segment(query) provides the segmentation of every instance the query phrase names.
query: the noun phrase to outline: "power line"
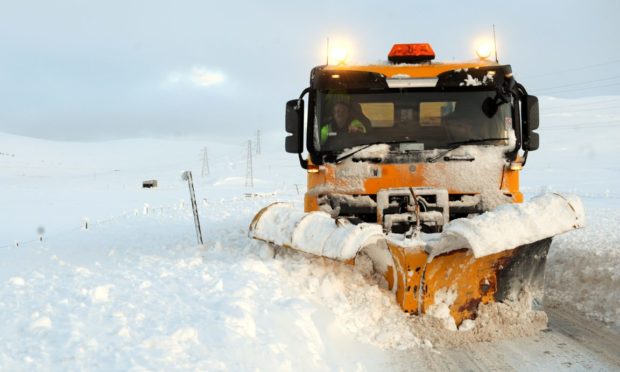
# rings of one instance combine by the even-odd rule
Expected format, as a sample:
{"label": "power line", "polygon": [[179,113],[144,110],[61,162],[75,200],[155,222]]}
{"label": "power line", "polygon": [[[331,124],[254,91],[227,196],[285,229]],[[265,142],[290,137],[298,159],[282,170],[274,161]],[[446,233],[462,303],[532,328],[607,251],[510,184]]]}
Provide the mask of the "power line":
{"label": "power line", "polygon": [[[601,110],[607,110],[617,108],[615,109],[620,109],[620,105],[618,104],[614,104],[616,105],[599,107],[582,108],[575,110],[564,110],[556,108],[554,109],[544,110],[540,110],[543,115],[549,114],[570,113],[575,113],[592,111]],[[565,107],[569,107],[571,106],[567,106]]]}
{"label": "power line", "polygon": [[592,80],[584,82],[575,83],[567,84],[560,85],[546,88],[535,89],[531,89],[531,90],[538,91],[553,90],[557,88],[561,88],[566,87],[575,86],[594,83],[595,82],[599,82],[603,81],[614,80],[620,78],[620,74],[619,76],[615,76],[601,79]]}
{"label": "power line", "polygon": [[600,104],[604,104],[608,103],[613,102],[620,104],[620,98],[614,97],[614,98],[592,102],[584,102],[572,104],[551,105],[548,109],[554,109],[566,107],[574,108],[575,107],[591,106]]}
{"label": "power line", "polygon": [[548,130],[559,130],[569,129],[592,128],[597,128],[612,127],[616,126],[620,128],[620,121],[616,120],[606,120],[608,121],[586,122],[576,123],[565,125],[561,125],[546,127],[543,129]]}
{"label": "power line", "polygon": [[256,137],[256,154],[259,155],[261,154],[260,134],[260,130],[257,130]]}
{"label": "power line", "polygon": [[603,128],[620,127],[620,122],[619,122],[614,123],[597,125],[576,125],[572,126],[556,127],[548,127],[547,130],[558,130],[579,129],[596,129]]}
{"label": "power line", "polygon": [[620,63],[620,59],[615,59],[617,60],[611,60],[606,62],[590,65],[584,66],[568,69],[562,70],[558,70],[546,73],[528,76],[527,75],[521,78],[531,78],[546,77],[550,75],[555,75],[567,72],[577,71],[584,70],[597,67]]}
{"label": "power line", "polygon": [[605,120],[590,122],[572,123],[568,125],[579,125],[598,124],[602,124],[607,123],[620,122],[619,119],[613,119],[609,120]]}
{"label": "power line", "polygon": [[603,85],[594,86],[590,87],[585,87],[574,89],[561,90],[557,91],[553,91],[545,93],[546,94],[554,94],[566,92],[580,91],[582,90],[595,89],[616,86],[620,85],[620,82],[616,83]]}
{"label": "power line", "polygon": [[245,186],[248,187],[253,187],[253,177],[252,156],[252,141],[248,139],[247,146],[246,169]]}
{"label": "power line", "polygon": [[209,166],[208,153],[207,147],[205,147],[203,151],[202,174],[201,172],[201,176],[203,177],[208,176],[210,172]]}

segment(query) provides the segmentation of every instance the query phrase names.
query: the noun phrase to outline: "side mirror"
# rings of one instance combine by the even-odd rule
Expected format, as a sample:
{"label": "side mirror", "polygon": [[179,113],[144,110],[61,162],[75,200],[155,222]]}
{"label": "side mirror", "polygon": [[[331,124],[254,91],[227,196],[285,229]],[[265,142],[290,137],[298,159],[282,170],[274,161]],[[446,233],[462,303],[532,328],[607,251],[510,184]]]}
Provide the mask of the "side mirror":
{"label": "side mirror", "polygon": [[538,149],[539,147],[539,134],[534,132],[533,131],[530,135],[528,142],[528,151],[533,151]]}
{"label": "side mirror", "polygon": [[523,149],[527,151],[533,151],[539,149],[539,134],[533,131],[539,128],[539,110],[538,99],[536,96],[525,96],[524,105],[525,113],[523,116],[523,132],[524,134]]}
{"label": "side mirror", "polygon": [[285,148],[288,153],[297,153],[299,154],[303,152],[303,125],[304,105],[304,101],[300,99],[287,101],[286,108],[286,113],[285,124],[286,132],[291,134],[285,138]]}
{"label": "side mirror", "polygon": [[527,118],[528,128],[531,132],[532,131],[539,128],[539,109],[538,98],[535,96],[526,96],[526,106],[528,114]]}

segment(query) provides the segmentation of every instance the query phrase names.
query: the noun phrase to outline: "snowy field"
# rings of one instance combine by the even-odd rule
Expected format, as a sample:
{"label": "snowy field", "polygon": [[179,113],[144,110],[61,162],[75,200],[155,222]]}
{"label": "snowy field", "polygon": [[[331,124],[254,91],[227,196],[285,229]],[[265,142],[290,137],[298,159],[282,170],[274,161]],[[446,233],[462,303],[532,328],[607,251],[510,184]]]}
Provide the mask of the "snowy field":
{"label": "snowy field", "polygon": [[[106,142],[53,142],[0,133],[0,255],[0,370],[249,370],[376,370],[412,368],[402,363],[402,353],[419,362],[446,352],[428,338],[378,285],[367,265],[347,266],[293,252],[274,252],[260,243],[247,238],[247,228],[256,211],[274,201],[290,201],[302,207],[305,177],[295,156],[283,152],[283,133],[264,138],[262,152],[253,158],[254,187],[245,187],[247,141],[254,128],[235,144],[220,144],[207,141],[136,139]],[[620,138],[620,96],[573,100],[541,99],[541,148],[530,156],[520,179],[527,198],[546,191],[576,194],[584,201],[588,227],[555,238],[547,263],[546,307],[575,312],[617,334],[620,330],[620,172],[618,142]],[[197,245],[187,186],[180,173],[192,169],[205,242],[203,247]],[[565,364],[542,363],[542,356],[529,363],[517,360],[512,369],[567,368]],[[528,337],[510,343],[506,349],[536,349]],[[202,177],[202,148],[208,147],[209,174]],[[142,189],[142,180],[158,179],[158,189]],[[609,368],[594,362],[573,367]],[[613,352],[620,354],[620,346],[611,346]]]}

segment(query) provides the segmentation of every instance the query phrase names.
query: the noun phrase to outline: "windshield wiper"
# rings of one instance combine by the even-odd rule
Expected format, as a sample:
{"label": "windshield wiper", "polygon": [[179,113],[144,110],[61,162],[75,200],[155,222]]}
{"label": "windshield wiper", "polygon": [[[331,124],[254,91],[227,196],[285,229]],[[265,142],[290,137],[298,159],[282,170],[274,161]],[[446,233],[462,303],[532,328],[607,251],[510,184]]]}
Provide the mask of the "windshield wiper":
{"label": "windshield wiper", "polygon": [[374,145],[385,144],[409,143],[418,143],[415,141],[390,140],[392,141],[378,141],[364,145],[361,147],[357,149],[351,151],[335,159],[335,164],[337,164],[346,159],[356,154],[361,151],[366,149]]}
{"label": "windshield wiper", "polygon": [[470,139],[465,141],[461,141],[448,143],[450,147],[436,156],[427,159],[427,162],[432,163],[436,161],[448,153],[464,145],[477,144],[493,141],[508,140],[508,138],[483,138],[481,139]]}

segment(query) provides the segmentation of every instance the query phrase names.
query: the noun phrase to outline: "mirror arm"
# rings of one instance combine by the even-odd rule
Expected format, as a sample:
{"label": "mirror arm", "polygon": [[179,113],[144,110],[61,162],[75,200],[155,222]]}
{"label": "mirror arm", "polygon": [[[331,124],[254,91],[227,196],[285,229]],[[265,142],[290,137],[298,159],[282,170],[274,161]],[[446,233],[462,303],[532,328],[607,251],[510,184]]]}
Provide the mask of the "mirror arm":
{"label": "mirror arm", "polygon": [[300,165],[302,168],[307,170],[308,168],[308,160],[303,158],[301,154],[300,152],[298,155]]}
{"label": "mirror arm", "polygon": [[518,140],[516,149],[518,150],[519,148],[523,149],[525,141],[527,134],[523,125],[523,121],[527,119],[527,114],[525,106],[525,102],[524,98],[527,97],[527,92],[522,84],[517,82],[512,79],[513,83],[512,86],[512,90],[514,97],[516,103],[517,101],[519,108],[519,122],[515,123],[519,130]]}
{"label": "mirror arm", "polygon": [[[309,87],[308,87],[304,89],[301,93],[299,97],[298,101],[301,101],[305,95],[309,92],[310,92],[311,88]],[[299,108],[299,103],[298,106]]]}
{"label": "mirror arm", "polygon": [[521,140],[520,146],[524,151],[527,156],[527,152],[525,149],[526,137],[529,142],[529,134],[523,124],[529,120],[527,111],[526,98],[528,94],[524,86],[520,83],[516,83],[515,86],[516,97],[520,104],[520,115],[521,123],[519,123],[521,130]]}
{"label": "mirror arm", "polygon": [[[299,97],[298,102],[296,109],[298,109],[301,107],[301,103],[303,99],[303,98],[311,89],[310,87],[306,87],[301,93]],[[308,169],[308,160],[303,158],[301,153],[298,153],[298,157],[300,164],[301,167],[306,170]],[[302,122],[302,127],[300,132],[303,136],[303,119]]]}
{"label": "mirror arm", "polygon": [[529,151],[528,150],[524,150],[523,159],[523,163],[522,161],[521,167],[524,167],[527,161],[528,153]]}

